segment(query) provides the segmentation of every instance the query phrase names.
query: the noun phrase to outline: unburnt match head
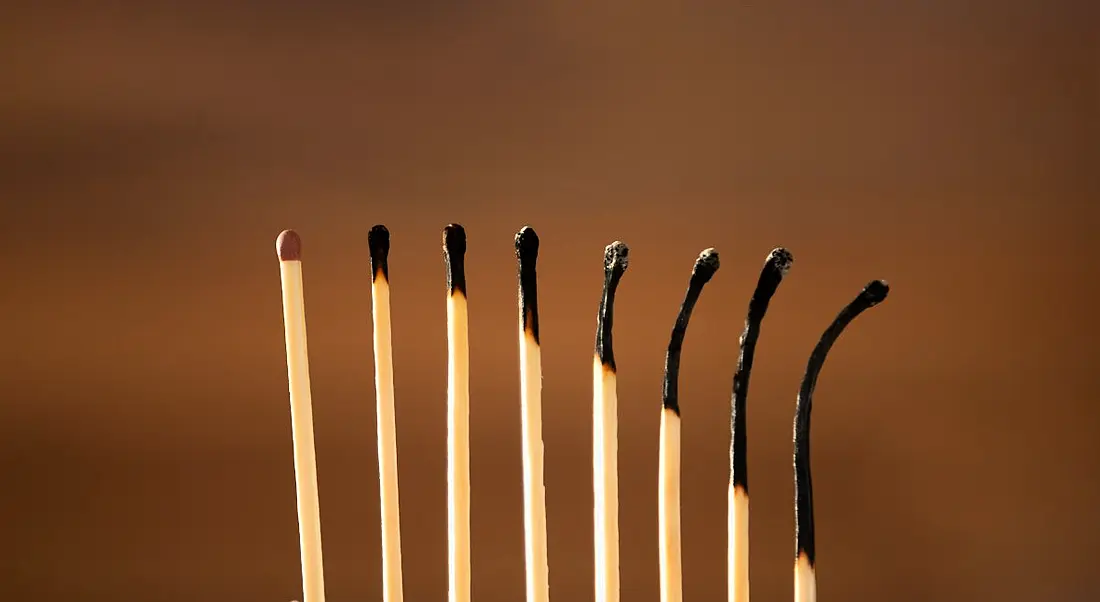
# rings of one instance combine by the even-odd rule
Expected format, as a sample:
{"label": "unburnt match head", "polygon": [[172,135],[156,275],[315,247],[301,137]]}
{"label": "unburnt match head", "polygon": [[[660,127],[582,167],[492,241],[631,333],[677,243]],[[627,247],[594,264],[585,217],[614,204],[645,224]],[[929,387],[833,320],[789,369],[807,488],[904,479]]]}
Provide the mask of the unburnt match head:
{"label": "unburnt match head", "polygon": [[669,346],[667,350],[662,400],[664,408],[679,416],[680,412],[678,401],[678,375],[682,346],[691,314],[705,284],[713,277],[720,265],[718,252],[711,247],[701,253],[695,262],[687,291],[671,334]]}
{"label": "unburnt match head", "polygon": [[796,519],[796,562],[804,560],[812,577],[812,573],[816,558],[812,481],[810,463],[810,421],[813,395],[817,380],[830,349],[848,325],[864,311],[884,301],[889,291],[888,284],[880,279],[867,284],[857,297],[844,308],[825,331],[811,354],[798,396],[794,430],[795,505]]}
{"label": "unburnt match head", "polygon": [[459,294],[464,297],[466,296],[466,282],[464,266],[464,258],[467,243],[465,229],[460,224],[450,224],[443,229],[443,248],[447,272],[447,286],[451,295]]}
{"label": "unburnt match head", "polygon": [[629,247],[621,241],[616,241],[605,247],[604,262],[605,275],[602,298],[599,309],[596,342],[596,355],[605,368],[614,372],[616,368],[613,350],[612,337],[615,292],[619,283],[628,266]]}
{"label": "unburnt match head", "polygon": [[383,225],[379,224],[372,227],[368,234],[368,243],[372,268],[372,281],[376,280],[380,277],[388,283],[388,256],[390,245],[390,235],[388,229]]}
{"label": "unburnt match head", "polygon": [[277,238],[276,245],[277,255],[281,261],[300,261],[301,257],[301,240],[296,231],[289,229],[281,232]]}
{"label": "unburnt match head", "polygon": [[515,244],[518,267],[520,306],[522,325],[524,329],[533,339],[535,343],[539,345],[539,323],[538,314],[536,266],[539,248],[539,238],[535,231],[529,226],[525,226],[515,235]]}

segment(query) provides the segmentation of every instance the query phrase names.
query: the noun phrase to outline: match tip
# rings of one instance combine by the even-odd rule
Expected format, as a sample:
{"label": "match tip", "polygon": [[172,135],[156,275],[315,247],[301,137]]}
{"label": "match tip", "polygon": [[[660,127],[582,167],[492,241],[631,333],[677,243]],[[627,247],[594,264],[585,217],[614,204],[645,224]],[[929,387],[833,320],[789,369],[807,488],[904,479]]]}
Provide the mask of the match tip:
{"label": "match tip", "polygon": [[368,234],[368,244],[371,255],[379,258],[384,256],[388,253],[390,245],[390,234],[388,230],[384,225],[379,224],[372,227]]}
{"label": "match tip", "polygon": [[515,236],[515,242],[517,257],[522,260],[525,259],[532,259],[537,256],[539,245],[539,238],[534,229],[529,226],[523,226]]}
{"label": "match tip", "polygon": [[466,234],[464,228],[459,224],[449,224],[443,228],[443,242],[445,252],[450,256],[454,257],[463,256],[466,251]]}
{"label": "match tip", "polygon": [[788,273],[793,263],[794,258],[790,251],[783,247],[779,247],[772,250],[765,262],[772,265],[784,276]]}
{"label": "match tip", "polygon": [[623,271],[627,269],[629,262],[628,258],[629,252],[629,247],[624,243],[620,241],[615,241],[605,247],[605,270],[610,271],[616,269]]}
{"label": "match tip", "polygon": [[889,284],[884,280],[874,280],[867,284],[861,293],[869,302],[869,306],[873,306],[878,304],[885,300],[889,291]]}
{"label": "match tip", "polygon": [[301,240],[299,235],[292,229],[282,231],[276,240],[276,249],[280,261],[299,261],[301,258]]}
{"label": "match tip", "polygon": [[716,249],[709,248],[701,252],[695,263],[693,270],[693,274],[697,274],[705,277],[709,279],[720,267],[719,255]]}

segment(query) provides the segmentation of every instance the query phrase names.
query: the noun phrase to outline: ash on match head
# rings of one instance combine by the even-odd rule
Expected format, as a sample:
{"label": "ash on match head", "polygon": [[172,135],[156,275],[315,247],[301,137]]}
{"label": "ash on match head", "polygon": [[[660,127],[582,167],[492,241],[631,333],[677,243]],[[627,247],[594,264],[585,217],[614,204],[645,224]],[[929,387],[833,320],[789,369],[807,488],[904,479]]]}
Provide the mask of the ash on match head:
{"label": "ash on match head", "polygon": [[539,238],[535,231],[529,226],[524,226],[515,236],[516,254],[519,266],[520,308],[524,330],[532,336],[536,344],[540,342],[539,333],[536,266],[539,248]]}
{"label": "ash on match head", "polygon": [[450,224],[443,229],[443,247],[447,272],[447,286],[451,295],[458,293],[466,297],[466,281],[464,267],[464,258],[467,243],[465,229],[460,224]]}
{"label": "ash on match head", "polygon": [[713,248],[708,248],[701,253],[696,261],[693,270],[693,277],[701,278],[703,283],[707,282],[716,272],[719,268],[720,264],[718,252]]}
{"label": "ash on match head", "polygon": [[280,233],[277,239],[276,244],[277,255],[281,261],[300,261],[301,257],[301,240],[299,235],[292,229],[287,229]]}
{"label": "ash on match head", "polygon": [[628,265],[629,247],[621,241],[616,241],[605,247],[604,261],[605,277],[603,291],[598,316],[596,347],[596,354],[603,366],[612,371],[616,371],[613,349],[612,332],[615,294],[619,283]]}
{"label": "ash on match head", "polygon": [[368,235],[368,243],[372,268],[372,280],[377,280],[379,276],[388,282],[388,255],[390,247],[390,234],[387,228],[383,225],[379,224],[372,227]]}
{"label": "ash on match head", "polygon": [[772,266],[781,273],[781,276],[785,276],[793,264],[793,256],[790,251],[782,247],[779,247],[772,250],[764,264]]}

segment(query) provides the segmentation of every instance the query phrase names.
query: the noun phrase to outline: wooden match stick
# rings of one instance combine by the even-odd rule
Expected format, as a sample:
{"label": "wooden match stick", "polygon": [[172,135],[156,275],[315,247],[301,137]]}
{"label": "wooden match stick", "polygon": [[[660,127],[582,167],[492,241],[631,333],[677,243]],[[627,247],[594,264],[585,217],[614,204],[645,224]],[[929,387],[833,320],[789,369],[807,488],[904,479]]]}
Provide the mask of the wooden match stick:
{"label": "wooden match stick", "polygon": [[604,257],[604,286],[598,314],[593,381],[593,473],[594,495],[594,530],[596,602],[620,602],[617,439],[617,380],[612,338],[613,312],[616,289],[628,265],[628,246],[617,240],[606,247]]}
{"label": "wooden match stick", "polygon": [[316,462],[309,373],[301,256],[301,239],[294,230],[285,230],[277,237],[276,248],[280,263],[280,268],[292,428],[293,450],[303,583],[303,602],[323,602],[325,597]]}
{"label": "wooden match stick", "polygon": [[810,419],[813,394],[817,380],[829,350],[850,322],[867,309],[881,303],[887,296],[889,288],[885,281],[875,280],[866,285],[859,295],[841,311],[825,331],[811,354],[798,396],[794,430],[794,467],[795,475],[796,555],[794,571],[794,602],[816,602],[815,543],[810,455]]}
{"label": "wooden match stick", "polygon": [[519,280],[521,413],[522,430],[526,579],[527,602],[548,602],[549,596],[543,451],[541,389],[542,377],[537,298],[536,264],[540,240],[532,228],[525,226],[516,234],[515,241]]}
{"label": "wooden match stick", "polygon": [[468,317],[464,263],[466,248],[466,235],[462,225],[452,224],[443,229],[443,246],[447,279],[448,369],[448,450],[449,602],[470,602],[471,588],[470,547],[470,479],[469,456],[469,372]]}
{"label": "wooden match stick", "polygon": [[712,277],[719,267],[719,256],[715,249],[706,249],[700,255],[694,265],[689,285],[672,332],[666,358],[663,391],[663,404],[660,427],[659,478],[659,533],[660,595],[661,602],[682,602],[681,530],[680,525],[680,470],[681,448],[680,412],[678,400],[678,382],[680,358],[683,341],[691,314],[704,286]]}
{"label": "wooden match stick", "polygon": [[770,301],[793,262],[793,256],[785,248],[776,248],[768,255],[749,304],[743,332],[740,338],[740,352],[733,380],[731,415],[730,477],[728,489],[728,601],[733,602],[749,602],[749,501],[747,457],[746,403],[756,343]]}
{"label": "wooden match stick", "polygon": [[379,477],[383,578],[383,599],[387,602],[402,602],[403,596],[397,451],[395,417],[390,301],[390,288],[388,280],[388,256],[390,245],[390,234],[384,225],[376,225],[369,231],[368,240],[372,270],[372,306],[376,401],[377,447]]}

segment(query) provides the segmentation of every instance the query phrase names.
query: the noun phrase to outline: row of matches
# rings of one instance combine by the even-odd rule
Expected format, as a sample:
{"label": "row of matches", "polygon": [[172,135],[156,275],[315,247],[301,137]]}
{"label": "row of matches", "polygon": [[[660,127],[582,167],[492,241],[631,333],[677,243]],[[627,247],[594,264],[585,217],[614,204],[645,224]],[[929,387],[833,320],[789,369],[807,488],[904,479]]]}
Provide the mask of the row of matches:
{"label": "row of matches", "polygon": [[[447,461],[449,602],[471,601],[468,322],[465,273],[466,234],[462,226],[453,223],[443,229],[448,340]],[[617,439],[617,386],[612,331],[616,290],[628,266],[628,246],[618,240],[605,248],[603,292],[599,306],[593,370],[593,460],[595,599],[599,602],[620,601]],[[549,602],[541,395],[542,379],[536,265],[540,240],[533,229],[525,226],[515,236],[518,273],[520,400],[527,602]],[[304,596],[305,602],[324,602],[323,565],[304,307],[300,236],[291,229],[280,233],[276,244],[281,273]],[[377,224],[367,236],[372,269],[372,302],[384,601],[403,602],[388,256],[390,243],[388,229]],[[680,507],[681,417],[677,390],[681,350],[691,315],[704,287],[719,269],[719,255],[714,248],[704,250],[694,262],[688,286],[672,331],[665,362],[659,439],[658,502],[660,601],[682,602]],[[732,602],[749,601],[748,544],[749,494],[747,472],[746,403],[755,347],[770,300],[794,261],[789,251],[778,247],[768,255],[749,305],[733,380],[728,505],[728,599]],[[810,412],[816,380],[831,347],[849,323],[862,312],[884,300],[889,290],[885,281],[873,280],[834,319],[812,352],[797,398],[794,425],[795,529],[794,595],[796,602],[816,602],[815,551],[810,454]]]}

